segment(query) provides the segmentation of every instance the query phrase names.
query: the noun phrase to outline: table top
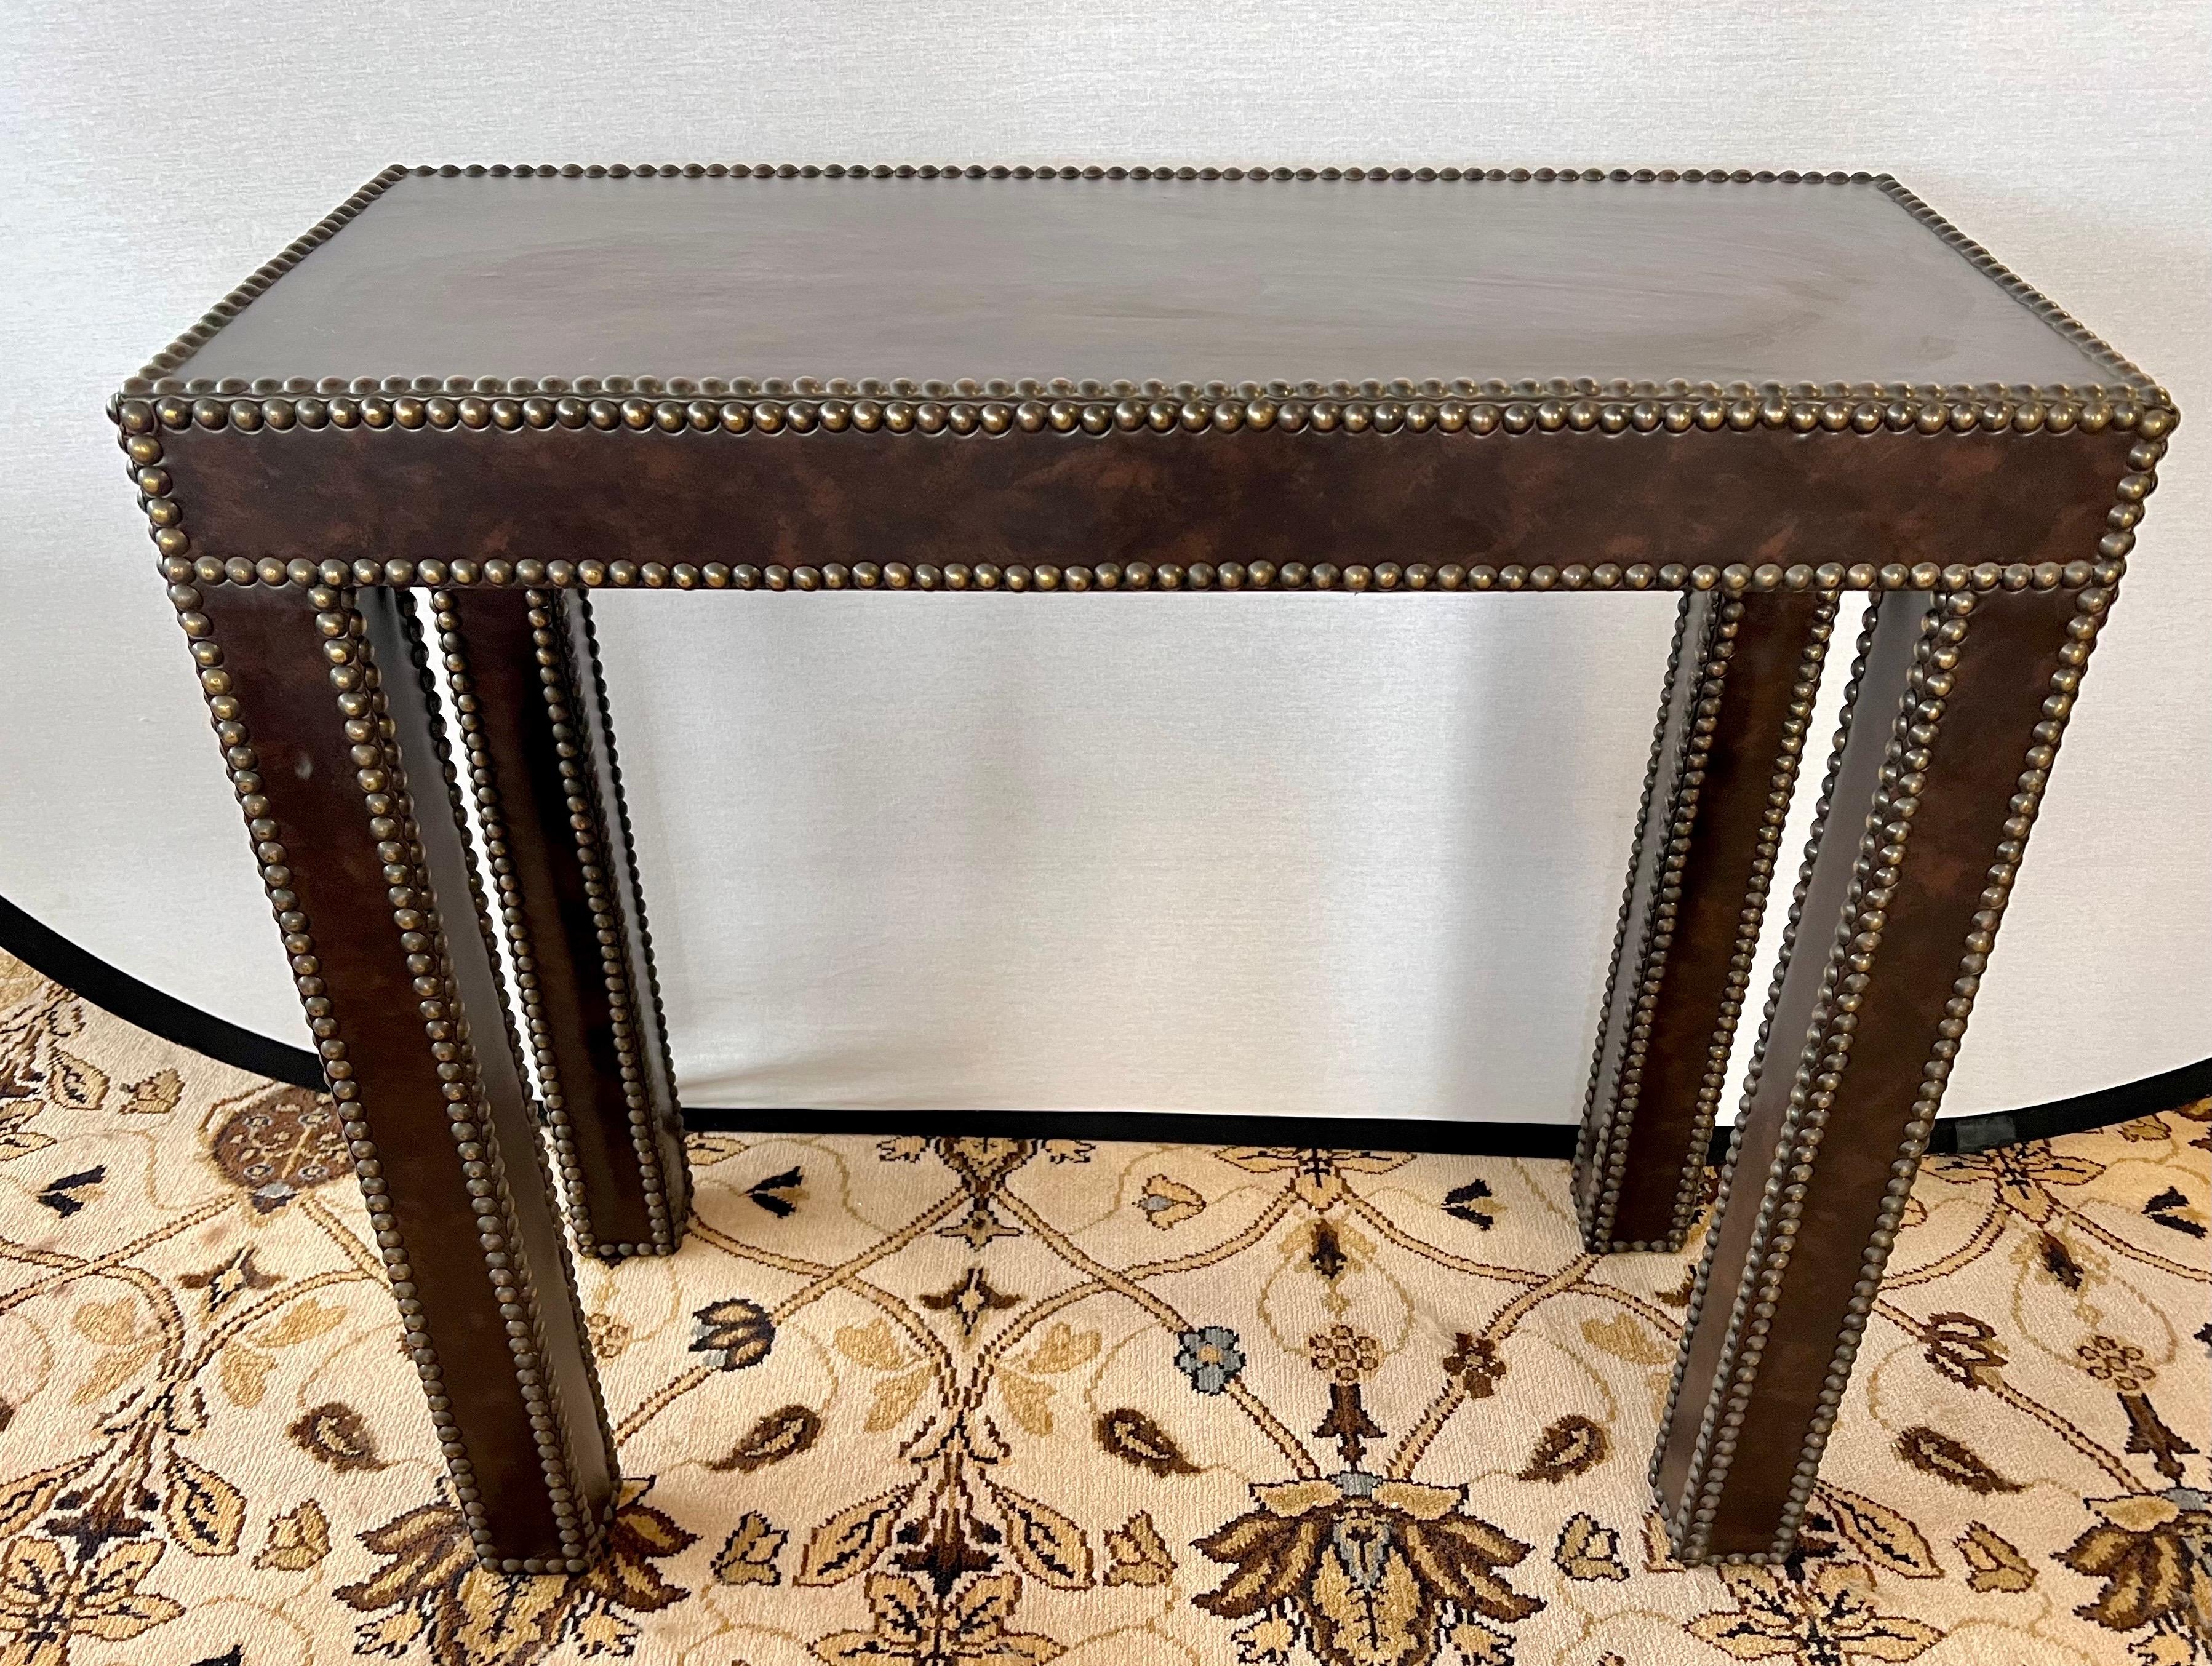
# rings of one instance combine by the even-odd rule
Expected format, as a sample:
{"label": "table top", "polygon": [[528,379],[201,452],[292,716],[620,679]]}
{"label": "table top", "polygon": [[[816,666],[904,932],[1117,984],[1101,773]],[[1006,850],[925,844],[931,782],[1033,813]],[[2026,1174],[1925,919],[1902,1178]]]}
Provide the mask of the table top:
{"label": "table top", "polygon": [[1240,174],[1167,170],[556,168],[387,169],[216,306],[112,402],[171,581],[640,585],[693,588],[1500,588],[2077,587],[2124,557],[2174,413],[2162,391],[1894,181],[1873,176]]}
{"label": "table top", "polygon": [[1571,378],[1605,383],[2123,386],[2136,374],[1887,179],[1379,178],[881,177],[858,169],[810,178],[664,172],[580,178],[552,172],[393,172],[328,236],[310,236],[243,311],[217,313],[149,372],[240,391],[255,383],[406,379],[800,379],[957,383],[1039,379],[1216,383]]}

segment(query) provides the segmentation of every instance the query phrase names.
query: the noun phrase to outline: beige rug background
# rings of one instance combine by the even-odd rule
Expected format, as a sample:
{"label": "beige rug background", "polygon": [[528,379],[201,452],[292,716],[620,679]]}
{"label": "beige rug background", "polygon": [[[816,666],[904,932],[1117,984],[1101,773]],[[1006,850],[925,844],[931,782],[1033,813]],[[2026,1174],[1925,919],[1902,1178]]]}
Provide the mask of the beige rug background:
{"label": "beige rug background", "polygon": [[720,1666],[1022,1666],[1040,1662],[1640,1666],[1646,1662],[2177,1663],[2212,1659],[2206,1104],[2067,1140],[1926,1164],[1828,1458],[1803,1553],[1788,1570],[1684,1571],[1664,1559],[1644,1477],[1698,1243],[1682,1256],[1578,1257],[1563,1164],[1374,1152],[1018,1141],[696,1137],[700,1219],[680,1256],[581,1274],[629,1484],[611,1558],[579,1579],[488,1576],[470,1562],[335,1128],[317,1097],[252,1078],[141,1034],[0,956],[0,1666],[404,1660],[482,1666],[618,1658]]}

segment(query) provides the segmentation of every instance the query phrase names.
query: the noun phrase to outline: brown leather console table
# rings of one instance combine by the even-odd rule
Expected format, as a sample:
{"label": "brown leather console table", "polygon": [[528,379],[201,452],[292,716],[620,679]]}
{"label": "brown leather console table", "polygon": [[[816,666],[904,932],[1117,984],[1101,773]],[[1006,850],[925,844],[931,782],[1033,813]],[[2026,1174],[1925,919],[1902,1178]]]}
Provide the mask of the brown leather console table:
{"label": "brown leather console table", "polygon": [[[482,1556],[509,1570],[579,1570],[599,1549],[617,1462],[580,1320],[559,1205],[589,1255],[672,1253],[689,1207],[680,1123],[588,601],[595,588],[908,591],[920,629],[944,592],[1033,591],[1036,607],[1249,606],[1259,592],[1324,590],[1349,607],[1419,608],[1453,591],[1586,592],[1681,595],[1577,1161],[1583,1236],[1590,1250],[1680,1248],[1699,1207],[1703,1164],[1841,593],[1873,593],[1742,1109],[1651,1474],[1681,1558],[1775,1560],[1789,1550],[2076,691],[2177,415],[2166,393],[1887,177],[1547,171],[747,167],[388,169],[262,269],[124,386],[112,405],[354,1156],[453,1482]],[[475,791],[488,896],[457,793]],[[496,913],[520,987],[501,988]]]}

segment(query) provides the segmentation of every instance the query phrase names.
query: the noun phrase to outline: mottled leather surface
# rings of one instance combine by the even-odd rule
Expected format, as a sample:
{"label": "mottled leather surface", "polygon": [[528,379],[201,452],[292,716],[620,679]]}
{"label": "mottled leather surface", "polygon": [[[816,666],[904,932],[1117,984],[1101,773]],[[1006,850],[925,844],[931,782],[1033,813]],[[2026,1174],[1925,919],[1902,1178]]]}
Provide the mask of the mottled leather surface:
{"label": "mottled leather surface", "polygon": [[[211,587],[204,597],[250,737],[347,1052],[445,1385],[502,1554],[560,1554],[545,1483],[495,1292],[487,1278],[477,1226],[364,805],[311,609],[302,592]],[[493,991],[492,963],[455,864],[459,844],[404,654],[392,597],[364,592],[362,604],[387,616],[374,621],[378,654],[415,791],[427,856],[521,1231],[516,1254],[538,1290],[541,1322],[585,1498],[602,1501],[611,1489],[612,1458],[601,1437],[556,1224],[548,1205],[525,1097]]]}
{"label": "mottled leather surface", "polygon": [[[455,591],[454,612],[473,686],[480,743],[489,757],[507,854],[531,952],[532,969],[575,1157],[582,1171],[592,1244],[647,1243],[653,1237],[631,1137],[615,1025],[617,1014],[606,987],[599,933],[561,769],[564,743],[596,774],[598,804],[611,806],[617,798],[602,747],[556,738],[545,702],[526,595],[516,592]],[[665,1122],[672,1115],[672,1097],[661,1064],[658,1020],[649,1002],[625,1004],[622,1020],[635,1031],[647,1061],[647,1084]],[[635,889],[623,883],[618,829],[611,839],[605,814],[594,814],[592,832],[604,863],[614,869],[611,894],[626,903]],[[598,698],[586,671],[567,686],[575,730],[583,731]],[[635,936],[635,906],[624,909],[630,989],[650,990]],[[683,1191],[683,1152],[672,1137],[657,1136],[675,1194],[671,1203],[679,1214]],[[562,595],[555,629],[564,637],[573,627],[581,599]],[[589,663],[570,655],[571,675]]]}
{"label": "mottled leather surface", "polygon": [[[306,258],[185,364],[206,377],[1118,377],[1223,381],[1447,375],[2039,383],[2107,380],[2100,367],[1873,186],[1074,186],[955,182],[408,179]],[[2130,435],[1844,432],[1295,433],[913,435],[205,429],[164,434],[164,466],[197,556],[781,565],[1249,562],[1552,566],[2058,563],[2094,558]],[[267,769],[392,1181],[438,1342],[503,1549],[551,1548],[550,1517],[335,713],[298,593],[211,593]],[[1713,1542],[1723,1552],[1769,1544],[1875,1213],[2070,598],[2026,593],[1984,598],[1828,1139]],[[1749,1115],[1741,1183],[1717,1231],[1714,1292],[1690,1341],[1686,1392],[1662,1452],[1662,1487],[1679,1494],[1790,1081],[1887,725],[1873,714],[1857,730],[1775,1033],[1784,1039]],[[424,803],[424,835],[498,1126],[586,1497],[611,1485],[548,1195],[526,1172],[532,1132],[516,1063],[494,1038],[491,952],[465,922],[465,853],[441,806]],[[1867,709],[1894,704],[1918,595],[1886,603]],[[1711,978],[1727,910],[1717,891],[1693,909],[1681,976]],[[413,695],[394,702],[410,769],[434,770],[428,720]],[[373,593],[378,649],[401,676],[395,598]],[[607,1063],[580,978],[568,994],[599,1080]],[[1695,1047],[1670,1041],[1658,1062],[1670,1104]],[[548,873],[559,937],[574,939],[574,898]],[[516,768],[544,790],[546,759],[514,736]],[[1732,817],[1764,793],[1720,794]]]}
{"label": "mottled leather surface", "polygon": [[[1634,1145],[1644,1123],[1640,1110],[1626,1131],[1620,1127],[1618,1103],[1652,940],[1652,929],[1690,727],[1693,724],[1719,594],[1709,592],[1688,594],[1677,617],[1678,639],[1662,695],[1652,763],[1635,836],[1623,909],[1625,918],[1601,1016],[1592,1097],[1585,1108],[1583,1131],[1578,1140],[1575,1184],[1578,1207],[1586,1221],[1601,1225],[1594,1213],[1615,1154],[1625,1139]],[[1616,1225],[1585,1243],[1596,1254],[1627,1237]]]}
{"label": "mottled leather surface", "polygon": [[1759,1194],[1778,1157],[1784,1115],[1855,866],[1863,829],[1918,638],[1919,623],[1932,599],[1923,593],[1883,595],[1861,672],[1859,696],[1830,796],[1831,805],[1804,898],[1794,950],[1778,974],[1781,981],[1756,1091],[1740,1110],[1735,1164],[1729,1204],[1709,1226],[1709,1287],[1697,1322],[1686,1337],[1684,1375],[1672,1422],[1662,1432],[1659,1492],[1670,1508],[1686,1487],[1699,1421],[1719,1368],[1730,1309],[1756,1232]]}
{"label": "mottled leather surface", "polygon": [[195,552],[221,557],[558,559],[706,563],[1219,562],[1574,563],[1997,563],[2093,559],[2131,437],[2123,431],[2037,435],[1745,432],[1327,435],[1305,433],[921,435],[434,430],[211,431],[191,428],[165,435],[166,461]]}
{"label": "mottled leather surface", "polygon": [[594,640],[588,595],[557,596],[556,611],[567,639],[567,672],[582,732],[580,750],[600,823],[596,831],[609,898],[620,923],[620,948],[630,997],[624,1019],[633,1029],[642,1091],[648,1104],[653,1141],[658,1152],[672,1231],[680,1232],[689,1216],[691,1182],[647,921],[646,903],[624,806],[608,696]]}
{"label": "mottled leather surface", "polygon": [[[1693,1137],[1698,1094],[1712,1061],[1717,1018],[1731,970],[1788,713],[1820,602],[1814,596],[1786,594],[1747,597],[1723,681],[1677,902],[1674,927],[1651,1025],[1613,1234],[1618,1241],[1652,1243],[1668,1239],[1684,1166],[1702,1167],[1706,1153]],[[1746,988],[1745,1005],[1754,1012],[1764,992]],[[1788,867],[1790,853],[1777,852],[1776,867]]]}
{"label": "mottled leather surface", "polygon": [[[1771,1543],[1921,1083],[1979,899],[2075,605],[2070,593],[2025,592],[1978,597],[1945,707],[1848,1058],[1808,1186],[1797,1237],[1777,1303],[1780,1314],[1757,1374],[1745,1428],[1723,1487],[1711,1541],[1716,1553],[1765,1549]],[[1689,1341],[1688,1367],[1674,1422],[1663,1437],[1661,1493],[1670,1503],[1680,1496],[1735,1293],[1740,1284],[1763,1185],[1776,1160],[1780,1128],[1859,843],[1851,833],[1863,824],[1917,635],[1916,597],[1885,599],[1822,854],[1773,1028],[1774,1041],[1747,1121],[1735,1183],[1721,1222],[1706,1303]]]}

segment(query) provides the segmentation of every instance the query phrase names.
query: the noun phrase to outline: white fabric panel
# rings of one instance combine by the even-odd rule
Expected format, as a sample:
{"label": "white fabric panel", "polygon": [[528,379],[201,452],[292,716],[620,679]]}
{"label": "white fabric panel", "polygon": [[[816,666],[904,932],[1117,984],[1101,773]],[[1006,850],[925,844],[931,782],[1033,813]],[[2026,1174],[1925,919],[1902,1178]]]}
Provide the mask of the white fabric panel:
{"label": "white fabric panel", "polygon": [[[2062,0],[2027,13],[1962,1],[1703,9],[1586,0],[1501,13],[1419,3],[1366,10],[1311,0],[1168,9],[1106,0],[896,8],[810,0],[718,9],[492,0],[362,15],[294,0],[131,9],[15,0],[0,43],[0,893],[148,982],[271,1036],[306,1039],[198,696],[100,404],[119,376],[387,161],[706,160],[1257,161],[1887,167],[2166,381],[2185,410],[2118,615],[2103,636],[1945,1108],[1973,1113],[2084,1092],[2212,1054],[2212,659],[2202,590],[2212,521],[2212,64],[2202,6],[2144,12]],[[1073,598],[815,598],[689,603],[613,599],[606,628],[684,1091],[698,1102],[1043,1103],[1571,1119],[1577,1108],[1655,699],[1664,608],[1531,599],[1275,599],[1260,629],[1249,599],[1068,608]]]}
{"label": "white fabric panel", "polygon": [[[1328,596],[1143,598],[620,595],[594,604],[616,707],[651,715],[617,730],[668,1008],[692,1100],[729,1105],[1009,1106],[1571,1120],[1577,1114],[1675,599],[1639,596],[1600,616],[1570,596],[1394,597],[1346,609]],[[1596,661],[1638,692],[1631,705],[1579,673]]]}

